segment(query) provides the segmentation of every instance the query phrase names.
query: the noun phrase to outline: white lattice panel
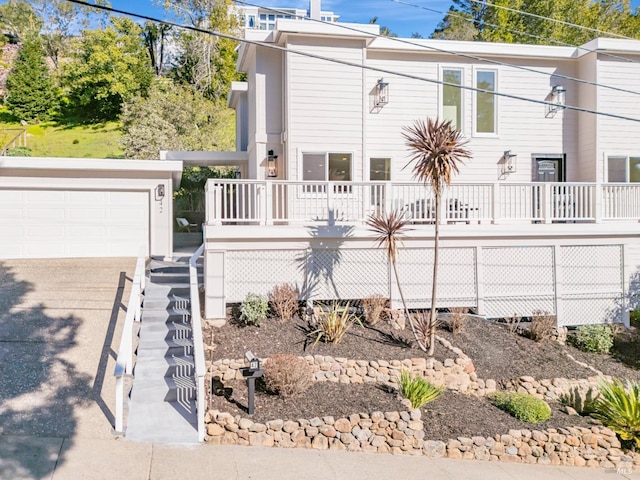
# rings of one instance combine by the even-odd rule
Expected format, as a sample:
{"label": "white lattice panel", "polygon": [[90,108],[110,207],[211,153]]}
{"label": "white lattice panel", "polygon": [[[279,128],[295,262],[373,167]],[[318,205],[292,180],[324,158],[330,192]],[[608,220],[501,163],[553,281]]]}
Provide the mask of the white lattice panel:
{"label": "white lattice panel", "polygon": [[553,247],[500,247],[483,249],[483,262],[485,313],[488,317],[504,317],[516,314],[526,316],[531,315],[533,311],[540,310],[555,313],[554,262]]}
{"label": "white lattice panel", "polygon": [[608,245],[604,246],[569,246],[561,248],[562,284],[562,291],[566,293],[607,292],[622,292],[622,247],[618,245]]}
{"label": "white lattice panel", "polygon": [[607,322],[622,322],[623,278],[623,258],[622,245],[601,245],[599,246],[571,246],[561,247],[562,284],[561,289],[562,314],[559,320],[560,324],[566,326]]}
{"label": "white lattice panel", "polygon": [[307,264],[307,275],[309,298],[316,299],[360,299],[376,294],[388,296],[388,270],[386,254],[382,249],[313,249],[310,253],[309,260]]}
{"label": "white lattice panel", "polygon": [[306,257],[306,250],[243,250],[239,251],[228,251],[225,256],[226,301],[230,303],[241,302],[249,292],[263,295],[267,295],[275,285],[287,282],[295,285],[302,291],[304,283],[304,276]]}
{"label": "white lattice panel", "polygon": [[[455,306],[475,306],[477,298],[475,267],[475,248],[444,248],[439,251],[438,279],[437,292],[437,306],[441,308]],[[430,307],[431,299],[434,249],[401,249],[398,255],[398,275],[408,306],[416,308]]]}

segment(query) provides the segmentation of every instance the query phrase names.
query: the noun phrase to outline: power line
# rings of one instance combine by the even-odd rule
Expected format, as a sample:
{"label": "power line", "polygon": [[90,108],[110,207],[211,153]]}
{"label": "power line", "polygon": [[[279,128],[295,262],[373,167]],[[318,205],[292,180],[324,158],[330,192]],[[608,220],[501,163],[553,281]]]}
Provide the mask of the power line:
{"label": "power line", "polygon": [[[488,22],[484,22],[483,24],[495,28],[501,28],[508,32],[526,36],[535,39],[549,42],[558,45],[576,48],[582,51],[593,53],[631,63],[638,63],[638,60],[633,59],[612,54],[594,49],[587,48],[583,46],[568,43],[519,30],[512,29],[499,25]],[[390,0],[392,2],[421,9],[428,11],[452,16],[463,20],[469,23],[474,23],[474,19],[470,18],[459,12],[452,10],[446,12],[444,11],[421,5],[414,4],[400,0]]]}
{"label": "power line", "polygon": [[[352,67],[358,68],[429,83],[453,87],[476,92],[490,94],[495,96],[528,102],[546,106],[557,107],[556,103],[499,92],[427,78],[383,68],[365,65],[288,48],[269,43],[241,38],[232,35],[182,24],[132,12],[95,4],[82,0],[65,0],[68,2],[133,17],[209,35],[236,41],[241,43],[255,45],[261,47],[316,59]],[[640,119],[611,113],[603,112],[570,105],[563,105],[564,109],[599,115],[634,122],[640,123]]]}
{"label": "power line", "polygon": [[589,31],[600,34],[609,35],[618,38],[636,40],[634,38],[611,32],[585,26],[553,18],[531,13],[516,9],[487,2],[483,0],[470,0],[470,1],[490,7],[497,8],[531,17],[550,21],[575,28],[583,29]]}
{"label": "power line", "polygon": [[[454,51],[420,43],[406,39],[394,37],[389,37],[378,34],[369,34],[381,38],[389,39],[393,41],[434,51],[441,53],[447,54],[495,65],[512,68],[542,75],[571,81],[588,85],[600,87],[620,92],[636,95],[640,95],[640,92],[619,87],[594,82],[579,78],[557,73],[550,73],[530,67],[503,62],[469,54]],[[360,33],[368,33],[360,29],[344,24],[331,22],[331,24],[339,28]],[[239,3],[260,8],[273,12],[282,13],[285,11],[243,1],[239,1]],[[311,21],[324,24],[328,23],[317,19],[308,19]]]}

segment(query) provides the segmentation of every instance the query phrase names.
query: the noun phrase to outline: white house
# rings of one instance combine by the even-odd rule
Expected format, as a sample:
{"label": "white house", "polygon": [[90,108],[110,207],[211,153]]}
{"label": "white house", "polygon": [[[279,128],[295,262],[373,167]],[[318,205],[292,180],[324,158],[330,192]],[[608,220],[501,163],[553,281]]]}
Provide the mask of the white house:
{"label": "white house", "polygon": [[[237,111],[237,152],[211,155],[211,163],[235,164],[242,172],[242,180],[209,182],[206,230],[206,316],[223,317],[225,303],[241,301],[248,291],[265,293],[278,282],[297,282],[305,299],[360,298],[376,292],[396,297],[385,260],[362,221],[375,211],[403,208],[414,224],[400,256],[400,273],[412,306],[428,306],[433,238],[432,193],[412,179],[401,129],[420,118],[440,116],[451,120],[468,140],[473,156],[444,195],[442,237],[443,252],[438,300],[440,306],[466,305],[490,316],[531,315],[534,310],[553,311],[562,325],[625,320],[629,308],[636,307],[639,277],[640,161],[640,93],[636,80],[640,75],[640,41],[597,39],[580,48],[385,38],[378,36],[378,26],[277,19],[274,31],[248,30],[239,54],[238,69],[247,73],[247,83],[234,83],[228,103]],[[165,152],[165,159],[207,158],[205,153]]]}

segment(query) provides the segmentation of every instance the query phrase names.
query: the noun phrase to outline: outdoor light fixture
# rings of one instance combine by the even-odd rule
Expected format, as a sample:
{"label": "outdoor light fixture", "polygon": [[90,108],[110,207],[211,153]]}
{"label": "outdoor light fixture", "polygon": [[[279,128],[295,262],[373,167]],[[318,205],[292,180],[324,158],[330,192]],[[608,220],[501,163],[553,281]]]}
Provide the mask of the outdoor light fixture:
{"label": "outdoor light fixture", "polygon": [[267,159],[267,177],[276,177],[278,176],[277,167],[277,160],[278,156],[274,155],[274,151],[269,149]]}
{"label": "outdoor light fixture", "polygon": [[513,153],[510,149],[504,152],[503,157],[504,162],[503,165],[503,173],[514,173],[516,170],[516,166],[517,154]]}
{"label": "outdoor light fixture", "polygon": [[565,108],[566,102],[566,90],[563,86],[559,85],[555,85],[552,89],[550,97],[550,101],[553,105],[549,105],[549,113],[555,113],[560,110]]}
{"label": "outdoor light fixture", "polygon": [[162,200],[165,196],[165,188],[164,184],[158,184],[156,188],[156,200]]}
{"label": "outdoor light fixture", "polygon": [[381,107],[387,104],[389,100],[389,83],[384,81],[381,77],[376,84],[375,93],[375,98],[374,103],[375,107]]}

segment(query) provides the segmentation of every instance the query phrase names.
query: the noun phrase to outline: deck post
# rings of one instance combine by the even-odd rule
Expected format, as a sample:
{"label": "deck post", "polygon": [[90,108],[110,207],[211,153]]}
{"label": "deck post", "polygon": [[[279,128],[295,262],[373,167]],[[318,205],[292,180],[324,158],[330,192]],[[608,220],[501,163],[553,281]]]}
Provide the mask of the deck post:
{"label": "deck post", "polygon": [[598,182],[595,186],[594,205],[594,211],[595,223],[601,223],[603,218],[604,205],[603,202],[604,198],[603,197],[603,187],[602,183]]}
{"label": "deck post", "polygon": [[552,223],[552,217],[553,213],[552,208],[552,191],[551,184],[545,183],[542,186],[542,193],[541,197],[542,213],[543,223],[547,224]]}

